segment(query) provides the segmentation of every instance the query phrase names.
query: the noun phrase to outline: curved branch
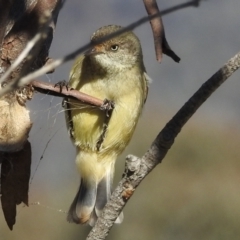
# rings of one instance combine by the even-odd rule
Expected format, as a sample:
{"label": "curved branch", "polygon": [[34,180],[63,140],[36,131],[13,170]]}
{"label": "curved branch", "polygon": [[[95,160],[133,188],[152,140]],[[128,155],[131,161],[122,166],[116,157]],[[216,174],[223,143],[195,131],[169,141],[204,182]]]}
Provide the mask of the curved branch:
{"label": "curved branch", "polygon": [[[164,27],[161,16],[165,15],[184,8],[191,7],[198,7],[200,3],[203,0],[193,0],[186,3],[179,4],[173,7],[172,7],[160,12],[158,8],[158,6],[156,0],[143,0],[146,10],[150,18],[150,22],[152,29],[154,41],[156,56],[158,62],[161,62],[162,58],[162,53],[163,53],[172,58],[175,62],[179,62],[181,60],[180,59],[174,52],[170,47],[167,41],[165,34]],[[159,14],[158,17],[151,19],[151,15]]]}
{"label": "curved branch", "polygon": [[162,162],[163,159],[173,144],[176,137],[186,123],[197,110],[219,86],[235,72],[240,66],[240,52],[232,58],[209,79],[199,89],[184,105],[166,125],[153,142],[150,148],[141,159],[133,156],[129,156],[127,157],[125,173],[122,179],[113,193],[109,201],[103,210],[101,217],[97,220],[96,224],[88,235],[87,240],[92,240],[96,239],[101,240],[105,239],[118,216],[134,192],[137,187],[141,182],[153,169],[157,165]]}
{"label": "curved branch", "polygon": [[[150,20],[150,22],[152,29],[154,41],[155,49],[157,60],[157,61],[161,62],[162,58],[163,46],[163,38],[165,37],[164,28],[161,16],[160,14],[159,17]],[[156,0],[143,0],[145,5],[146,10],[148,14],[150,16],[160,12],[159,11],[158,6]]]}
{"label": "curved branch", "polygon": [[151,26],[153,34],[155,48],[156,56],[158,62],[161,62],[162,58],[162,53],[166,54],[167,55],[172,58],[175,62],[179,62],[180,58],[172,51],[166,39],[164,28],[164,27],[158,6],[156,0],[144,0],[145,7],[149,16],[156,14],[159,14],[159,16],[151,20],[150,21]]}

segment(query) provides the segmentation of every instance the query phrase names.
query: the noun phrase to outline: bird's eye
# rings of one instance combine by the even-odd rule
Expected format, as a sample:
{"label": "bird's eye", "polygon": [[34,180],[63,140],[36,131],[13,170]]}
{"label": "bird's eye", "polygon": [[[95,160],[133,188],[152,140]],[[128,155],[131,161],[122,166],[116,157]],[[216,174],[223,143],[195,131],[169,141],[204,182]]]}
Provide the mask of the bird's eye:
{"label": "bird's eye", "polygon": [[118,45],[112,45],[111,48],[112,51],[117,51],[119,47]]}

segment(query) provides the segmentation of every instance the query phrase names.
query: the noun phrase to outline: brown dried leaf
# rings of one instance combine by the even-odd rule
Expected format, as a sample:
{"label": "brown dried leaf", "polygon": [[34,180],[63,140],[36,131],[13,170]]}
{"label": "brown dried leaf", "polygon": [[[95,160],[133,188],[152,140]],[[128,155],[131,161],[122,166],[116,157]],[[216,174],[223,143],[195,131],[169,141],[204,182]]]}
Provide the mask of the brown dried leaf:
{"label": "brown dried leaf", "polygon": [[23,202],[24,204],[28,205],[28,192],[30,175],[31,157],[31,146],[29,142],[27,142],[24,147],[24,149],[18,152],[10,153],[5,153],[1,152],[2,163],[1,172],[1,202],[4,215],[6,221],[9,228],[12,230],[16,220],[16,205],[17,205]]}

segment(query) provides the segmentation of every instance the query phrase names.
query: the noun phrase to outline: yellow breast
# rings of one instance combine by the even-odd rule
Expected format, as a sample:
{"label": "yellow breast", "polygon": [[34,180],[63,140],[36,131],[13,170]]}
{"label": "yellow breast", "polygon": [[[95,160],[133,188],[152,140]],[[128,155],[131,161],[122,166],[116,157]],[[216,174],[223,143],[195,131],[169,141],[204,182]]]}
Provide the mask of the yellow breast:
{"label": "yellow breast", "polygon": [[[104,78],[87,79],[88,76],[76,76],[80,78],[83,77],[85,78],[80,80],[81,85],[77,83],[77,78],[72,78],[70,85],[82,92],[103,100],[106,99],[114,101],[115,107],[112,113],[111,118],[108,124],[107,130],[99,152],[106,155],[110,151],[114,151],[117,155],[121,153],[130,140],[141,112],[144,102],[144,93],[146,85],[144,74],[138,71],[138,68],[132,68],[130,71],[118,74],[113,78],[104,77]],[[97,144],[102,134],[104,125],[106,118],[106,113],[93,107],[81,106],[76,100],[70,100],[72,123],[73,121],[74,140],[75,144],[86,151],[97,151]],[[92,78],[90,73],[89,78]]]}

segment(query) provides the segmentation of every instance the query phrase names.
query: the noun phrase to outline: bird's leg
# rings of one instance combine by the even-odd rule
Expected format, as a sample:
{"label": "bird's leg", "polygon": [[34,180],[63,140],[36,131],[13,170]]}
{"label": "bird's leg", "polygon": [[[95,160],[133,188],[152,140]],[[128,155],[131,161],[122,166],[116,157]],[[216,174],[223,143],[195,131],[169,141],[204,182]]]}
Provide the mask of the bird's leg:
{"label": "bird's leg", "polygon": [[66,114],[66,118],[68,122],[68,132],[70,137],[73,138],[74,136],[73,124],[72,119],[71,112],[71,108],[69,103],[68,98],[64,98],[62,102],[62,107],[65,108]]}
{"label": "bird's leg", "polygon": [[113,101],[106,99],[104,99],[102,106],[101,105],[100,110],[102,110],[106,112],[105,120],[103,124],[103,129],[101,134],[97,142],[97,144],[96,146],[98,151],[99,151],[102,144],[104,140],[108,126],[108,124],[110,120],[114,106],[115,105]]}

